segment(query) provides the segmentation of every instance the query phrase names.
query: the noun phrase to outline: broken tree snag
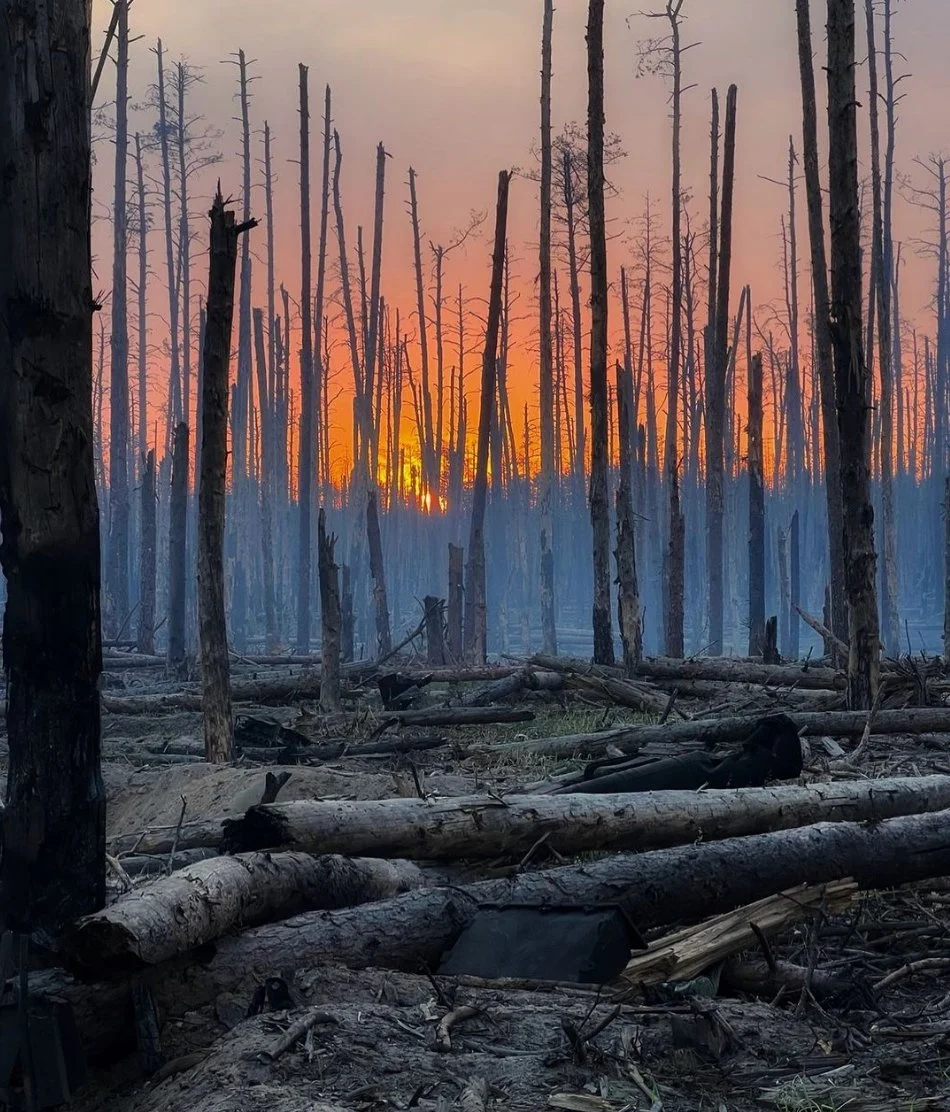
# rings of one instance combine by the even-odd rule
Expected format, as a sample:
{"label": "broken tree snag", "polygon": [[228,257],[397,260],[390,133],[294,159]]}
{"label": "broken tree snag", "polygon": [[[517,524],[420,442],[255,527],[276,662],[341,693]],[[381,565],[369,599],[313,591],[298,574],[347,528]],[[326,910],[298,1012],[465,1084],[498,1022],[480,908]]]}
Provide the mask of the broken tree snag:
{"label": "broken tree snag", "polygon": [[248,854],[199,862],[121,897],[106,909],[80,920],[67,940],[67,952],[75,969],[110,979],[187,952],[234,929],[295,915],[304,911],[344,907],[384,899],[432,883],[417,866],[408,862],[333,856],[313,857],[303,853]]}
{"label": "broken tree snag", "polygon": [[843,521],[845,590],[848,604],[849,653],[848,659],[849,703],[853,709],[870,709],[875,703],[880,679],[880,648],[876,585],[876,561],[870,481],[870,384],[862,331],[862,271],[861,218],[858,183],[857,108],[855,81],[855,0],[828,0],[828,68],[829,185],[831,285],[830,318],[835,377]]}
{"label": "broken tree snag", "polygon": [[945,670],[950,669],[950,474],[945,479],[944,514],[945,521],[944,542],[944,571],[945,583],[944,624],[943,636],[944,642],[944,662]]}
{"label": "broken tree snag", "polygon": [[157,528],[155,452],[150,450],[144,460],[141,489],[139,588],[139,603],[137,641],[137,649],[140,654],[153,655],[155,651],[156,563]]}
{"label": "broken tree snag", "polygon": [[375,491],[369,491],[367,499],[367,525],[370,567],[370,571],[373,581],[373,596],[375,607],[376,633],[376,659],[389,655],[392,649],[392,641],[382,546],[377,505],[377,496]]}
{"label": "broken tree snag", "polygon": [[205,755],[208,762],[223,763],[232,759],[233,732],[228,646],[224,589],[224,546],[227,463],[229,371],[238,236],[257,224],[253,221],[236,226],[234,212],[225,209],[219,185],[210,214],[210,263],[207,310],[202,361],[202,413],[198,535],[198,583],[199,625],[202,673]]}
{"label": "broken tree snag", "polygon": [[74,917],[100,908],[105,900],[105,800],[100,768],[100,708],[98,686],[101,668],[99,512],[94,475],[92,396],[92,291],[90,261],[90,5],[51,0],[40,19],[35,6],[5,0],[0,6],[0,147],[3,151],[3,199],[0,205],[0,337],[0,559],[8,585],[3,630],[3,661],[8,679],[6,717],[9,757],[0,872],[0,918],[12,930],[54,929]]}
{"label": "broken tree snag", "polygon": [[632,383],[630,373],[618,362],[616,366],[617,390],[618,430],[620,443],[620,477],[616,496],[617,530],[617,546],[615,553],[618,576],[618,620],[623,648],[624,669],[629,677],[634,676],[642,655],[642,640],[641,617],[635,548],[632,487],[631,430]]}
{"label": "broken tree snag", "polygon": [[424,620],[427,656],[427,665],[431,667],[443,667],[447,662],[443,631],[443,600],[432,596],[425,596],[423,601],[424,609]]}
{"label": "broken tree snag", "polygon": [[763,655],[765,646],[765,512],[763,466],[763,380],[762,355],[759,351],[752,359],[748,387],[748,424],[747,428],[749,500],[749,656],[756,657]]}
{"label": "broken tree snag", "polygon": [[778,617],[774,615],[768,618],[765,623],[765,632],[763,649],[762,653],[763,663],[767,665],[777,665],[781,663],[781,658],[778,648]]}
{"label": "broken tree snag", "polygon": [[170,674],[183,679],[187,673],[185,634],[185,613],[187,562],[186,543],[189,455],[189,428],[184,422],[177,424],[174,432],[169,522],[168,622],[167,665]]}
{"label": "broken tree snag", "polygon": [[340,669],[342,622],[338,566],[334,563],[335,535],[327,536],[325,510],[321,507],[318,517],[318,565],[322,623],[320,704],[323,711],[332,712],[341,710],[340,687]]}
{"label": "broken tree snag", "polygon": [[243,818],[223,821],[225,852],[289,848],[306,853],[338,853],[438,860],[506,856],[521,857],[543,837],[547,846],[564,855],[612,848],[637,851],[791,829],[820,822],[874,821],[950,808],[950,776],[935,776],[738,790],[666,791],[610,795],[508,796],[502,799],[473,796],[436,800],[408,798],[377,801],[295,801],[253,806]]}
{"label": "broken tree snag", "polygon": [[464,553],[462,548],[450,543],[448,547],[449,557],[447,617],[447,648],[452,663],[457,665],[462,662],[463,654],[462,624],[463,606],[463,565]]}
{"label": "broken tree snag", "polygon": [[470,664],[484,664],[487,657],[487,613],[484,538],[484,524],[487,500],[488,459],[493,414],[496,406],[497,350],[502,307],[502,284],[504,269],[507,227],[508,194],[511,175],[510,171],[500,171],[498,179],[495,232],[489,304],[482,364],[481,392],[475,476],[473,486],[472,507],[465,589],[464,653]]}

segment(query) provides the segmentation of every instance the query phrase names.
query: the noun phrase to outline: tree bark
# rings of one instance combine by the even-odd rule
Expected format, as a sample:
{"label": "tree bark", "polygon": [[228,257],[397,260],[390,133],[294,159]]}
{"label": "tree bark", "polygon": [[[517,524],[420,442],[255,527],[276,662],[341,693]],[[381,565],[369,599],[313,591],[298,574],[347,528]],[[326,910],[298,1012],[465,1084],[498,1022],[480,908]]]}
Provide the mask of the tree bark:
{"label": "tree bark", "polygon": [[541,455],[541,466],[538,499],[540,523],[540,586],[542,646],[544,652],[556,656],[557,646],[555,619],[555,586],[553,540],[553,490],[555,478],[555,439],[552,328],[552,277],[551,254],[552,187],[551,95],[552,67],[553,0],[544,0],[542,39],[541,98],[541,152],[539,274],[539,324],[540,354],[539,368]]}
{"label": "tree bark", "polygon": [[336,537],[327,535],[326,528],[325,512],[321,507],[318,517],[318,563],[321,605],[322,640],[321,645],[321,657],[322,663],[320,693],[321,709],[326,712],[335,712],[342,709],[340,698],[340,669],[342,622],[338,568],[334,560]]}
{"label": "tree bark", "polygon": [[446,663],[446,648],[443,633],[443,600],[433,596],[425,596],[423,600],[426,649],[426,663],[432,667],[443,667]]}
{"label": "tree bark", "polygon": [[201,861],[123,896],[106,909],[78,921],[67,940],[68,963],[85,974],[114,979],[183,954],[236,930],[309,911],[346,907],[390,898],[400,893],[433,884],[414,863],[371,858],[353,859],[332,855],[314,857],[304,853],[250,853]]}
{"label": "tree bark", "polygon": [[876,565],[870,485],[870,441],[869,402],[871,394],[862,336],[862,287],[855,78],[855,0],[828,0],[828,69],[829,179],[831,245],[831,285],[830,324],[834,358],[843,509],[845,582],[848,604],[849,654],[849,700],[853,709],[873,707],[879,685],[880,649],[875,569]]}
{"label": "tree bark", "polygon": [[260,415],[260,444],[261,470],[259,482],[259,503],[261,534],[261,548],[265,622],[265,647],[268,654],[277,653],[280,644],[276,607],[272,499],[274,487],[274,447],[273,443],[274,421],[273,401],[268,383],[262,309],[253,309],[253,320]]}
{"label": "tree bark", "polygon": [[617,363],[617,395],[618,429],[620,445],[620,477],[616,498],[617,530],[617,547],[615,553],[618,575],[618,620],[623,648],[624,669],[630,678],[635,675],[642,656],[642,636],[641,613],[637,572],[632,489],[632,430],[631,425],[632,383],[623,366]]}
{"label": "tree bark", "polygon": [[168,670],[173,675],[182,677],[187,673],[185,620],[187,557],[186,549],[189,455],[189,428],[182,422],[176,426],[173,447],[171,491],[169,513],[168,604],[168,629],[167,658]]}
{"label": "tree bark", "polygon": [[463,566],[464,552],[460,546],[449,544],[448,592],[447,609],[447,648],[453,664],[460,664],[463,658],[463,641],[462,632],[463,610]]}
{"label": "tree bark", "polygon": [[831,333],[830,299],[819,161],[816,91],[812,52],[810,0],[796,0],[797,30],[803,111],[803,161],[805,177],[813,285],[815,346],[819,374],[829,546],[829,573],[832,602],[832,630],[839,639],[846,642],[848,623],[845,590],[845,566],[843,542],[843,512],[834,366]]}
{"label": "tree bark", "polygon": [[147,431],[148,406],[147,377],[147,314],[146,303],[148,272],[148,257],[147,244],[148,222],[141,138],[137,131],[135,137],[135,154],[137,189],[138,237],[137,328],[137,386],[138,408],[137,419],[139,452],[146,453],[148,440]]}
{"label": "tree bark", "polygon": [[591,299],[590,384],[591,436],[590,512],[593,535],[593,615],[594,659],[596,663],[613,665],[614,655],[610,608],[610,535],[608,472],[609,460],[607,360],[608,322],[606,225],[604,203],[604,57],[603,36],[604,0],[590,0],[587,33],[588,70],[588,210],[590,238]]}
{"label": "tree bark", "polygon": [[[313,441],[314,427],[313,370],[313,337],[311,315],[310,171],[309,134],[308,68],[299,64],[301,257],[301,301],[300,306],[302,327],[300,409],[298,449],[298,536],[296,642],[297,651],[304,654],[310,652],[311,605],[310,600],[311,568],[311,530],[313,498]],[[326,216],[321,226],[321,245],[325,242]]]}
{"label": "tree bark", "polygon": [[92,293],[90,239],[90,5],[52,0],[40,10],[7,0],[0,4],[0,148],[4,153],[4,184],[0,210],[0,435],[0,519],[3,535],[0,557],[7,584],[2,656],[7,675],[8,780],[2,819],[3,848],[0,881],[4,927],[28,933],[37,928],[57,929],[75,916],[98,910],[105,902],[105,798],[100,769],[100,713],[98,687],[101,670],[99,515],[95,479],[92,403]]}
{"label": "tree bark", "polygon": [[205,752],[208,760],[216,764],[231,760],[233,736],[227,625],[224,591],[224,554],[229,376],[238,234],[249,230],[247,224],[235,225],[233,211],[226,211],[219,188],[211,211],[210,248],[207,318],[202,359],[202,396],[201,471],[199,491],[199,546],[198,559],[199,625],[202,671]]}
{"label": "tree bark", "polygon": [[548,848],[567,856],[606,849],[639,851],[796,828],[820,822],[875,822],[899,816],[944,810],[950,807],[950,776],[935,776],[733,790],[674,791],[603,795],[509,795],[501,799],[471,796],[433,801],[407,798],[365,802],[304,800],[253,806],[241,819],[225,820],[224,846],[229,853],[281,848],[309,854],[335,853],[429,860],[511,857],[521,858],[543,837]]}
{"label": "tree bark", "polygon": [[367,499],[367,524],[370,570],[373,581],[373,596],[375,608],[376,636],[376,658],[388,656],[392,649],[392,642],[386,581],[377,505],[377,496],[375,490],[370,490]]}
{"label": "tree bark", "polygon": [[483,357],[476,468],[473,487],[471,520],[465,590],[465,654],[470,663],[484,663],[487,655],[487,610],[485,576],[484,526],[487,499],[488,460],[493,411],[495,407],[498,339],[502,305],[502,287],[507,229],[508,194],[511,175],[508,171],[500,171],[498,180],[496,219],[489,304]]}
{"label": "tree bark", "polygon": [[765,632],[765,507],[763,473],[762,433],[763,415],[762,370],[762,354],[758,352],[752,359],[748,388],[748,430],[749,531],[749,656],[760,656],[764,650]]}
{"label": "tree bark", "polygon": [[155,455],[154,451],[149,451],[143,461],[144,465],[142,476],[140,521],[139,600],[137,648],[140,654],[153,655],[155,651],[155,637],[157,519]]}

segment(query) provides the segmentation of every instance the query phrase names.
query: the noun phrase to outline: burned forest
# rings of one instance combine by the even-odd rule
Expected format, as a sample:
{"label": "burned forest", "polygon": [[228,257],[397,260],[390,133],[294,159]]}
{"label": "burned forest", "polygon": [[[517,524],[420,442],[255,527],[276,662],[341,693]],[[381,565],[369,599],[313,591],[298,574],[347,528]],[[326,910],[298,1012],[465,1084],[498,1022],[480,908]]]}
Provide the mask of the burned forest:
{"label": "burned forest", "polygon": [[188,1112],[573,1109],[579,1112],[916,1112],[950,1107],[950,327],[949,124],[939,108],[950,25],[942,0],[657,0],[638,12],[605,0],[268,6],[120,0],[0,0],[0,594],[3,668],[0,698],[0,1108]]}

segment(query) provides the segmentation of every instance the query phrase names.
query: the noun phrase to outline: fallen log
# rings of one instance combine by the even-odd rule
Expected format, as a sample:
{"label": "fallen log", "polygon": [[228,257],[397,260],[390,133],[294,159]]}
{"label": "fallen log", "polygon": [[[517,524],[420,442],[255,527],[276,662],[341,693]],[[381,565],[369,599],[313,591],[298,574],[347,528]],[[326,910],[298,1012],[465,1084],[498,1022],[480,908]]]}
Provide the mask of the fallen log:
{"label": "fallen log", "polygon": [[[793,830],[638,854],[621,854],[593,862],[469,885],[413,890],[387,900],[338,910],[309,913],[219,939],[209,960],[170,964],[154,971],[152,986],[164,1017],[180,1016],[277,969],[301,969],[324,963],[412,970],[437,969],[443,954],[475,916],[479,903],[620,904],[641,930],[673,922],[688,923],[732,909],[799,884],[819,884],[850,877],[865,889],[883,888],[950,873],[950,811],[933,814],[892,819],[877,824],[827,823]],[[78,985],[59,974],[31,981],[32,992],[61,992],[75,1005],[81,1028],[99,1054],[110,1046],[124,1046],[128,1036],[127,984]]]}
{"label": "fallen log", "polygon": [[145,887],[127,893],[109,907],[79,920],[64,943],[72,971],[111,977],[126,974],[195,949],[236,928],[291,916],[306,910],[334,908],[381,900],[433,881],[412,863],[369,858],[355,859],[332,855],[316,857],[300,853],[253,854],[219,857],[193,864]]}
{"label": "fallen log", "polygon": [[381,716],[381,722],[386,725],[397,724],[405,726],[459,726],[502,723],[519,723],[533,720],[535,716],[533,712],[519,709],[487,706],[483,707],[435,708],[386,713]]}
{"label": "fallen log", "polygon": [[335,853],[435,860],[522,856],[540,840],[560,854],[576,854],[608,848],[638,851],[796,828],[822,822],[873,821],[950,809],[950,775],[935,775],[786,787],[691,791],[668,791],[610,795],[474,796],[432,800],[405,798],[374,801],[295,801],[252,806],[243,818],[224,820],[223,848],[227,853],[286,848],[313,854]]}
{"label": "fallen log", "polygon": [[[562,757],[582,755],[601,756],[612,746],[627,754],[636,754],[647,744],[692,743],[709,746],[741,740],[748,735],[762,716],[758,713],[714,719],[700,719],[664,725],[632,725],[594,733],[542,738],[479,747],[473,751],[506,755],[526,754]],[[874,735],[937,733],[950,731],[950,708],[923,707],[898,710],[880,710],[874,713],[873,730]],[[807,736],[861,737],[867,724],[867,711],[789,711],[788,715],[800,733]]]}

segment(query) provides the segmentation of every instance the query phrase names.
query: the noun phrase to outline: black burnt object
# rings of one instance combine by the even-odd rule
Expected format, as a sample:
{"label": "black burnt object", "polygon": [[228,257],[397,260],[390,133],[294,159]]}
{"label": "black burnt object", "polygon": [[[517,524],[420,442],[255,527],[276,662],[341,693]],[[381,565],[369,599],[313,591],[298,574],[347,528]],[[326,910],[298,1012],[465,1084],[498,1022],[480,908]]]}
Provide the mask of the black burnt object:
{"label": "black burnt object", "polygon": [[404,709],[410,705],[423,687],[427,686],[434,678],[431,674],[419,677],[408,677],[396,672],[378,676],[377,682],[384,708],[388,710]]}
{"label": "black burnt object", "polygon": [[605,984],[614,980],[626,966],[632,950],[648,948],[640,933],[624,910],[616,905],[579,906],[575,905],[506,905],[484,904],[444,957],[439,969],[439,974],[598,984]]}
{"label": "black burnt object", "polygon": [[586,766],[583,782],[569,784],[557,789],[555,794],[576,793],[604,794],[672,790],[697,790],[704,787],[719,789],[764,786],[767,782],[795,779],[801,774],[803,766],[801,744],[795,724],[787,715],[779,714],[761,718],[739,748],[725,754],[696,752],[665,759],[637,759],[616,763],[599,762]]}

